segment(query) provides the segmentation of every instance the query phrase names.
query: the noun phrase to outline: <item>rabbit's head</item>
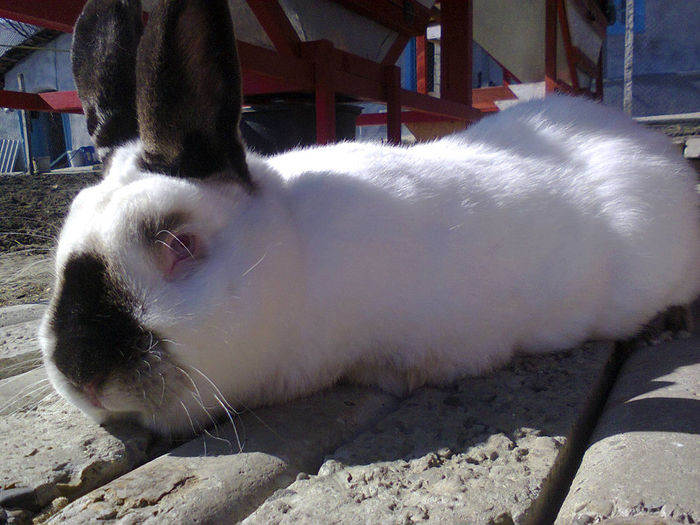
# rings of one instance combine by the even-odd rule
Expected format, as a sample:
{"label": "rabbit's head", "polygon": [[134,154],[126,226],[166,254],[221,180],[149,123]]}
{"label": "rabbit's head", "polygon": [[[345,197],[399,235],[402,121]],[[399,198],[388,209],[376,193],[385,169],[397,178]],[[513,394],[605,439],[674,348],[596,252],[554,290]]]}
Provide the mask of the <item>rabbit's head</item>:
{"label": "rabbit's head", "polygon": [[[276,277],[296,270],[284,251],[286,230],[283,207],[276,198],[276,183],[261,159],[250,157],[250,172],[238,127],[241,108],[240,73],[232,25],[226,0],[171,0],[159,2],[144,30],[140,0],[89,0],[76,25],[72,53],[74,75],[91,135],[105,163],[105,180],[77,195],[58,241],[54,295],[40,331],[44,356],[50,379],[61,394],[100,422],[115,416],[129,416],[160,432],[185,433],[210,423],[210,417],[239,396],[251,400],[258,381],[254,368],[256,345],[246,345],[246,333],[265,329],[255,323],[281,306],[293,280]],[[276,255],[261,262],[272,249]]]}

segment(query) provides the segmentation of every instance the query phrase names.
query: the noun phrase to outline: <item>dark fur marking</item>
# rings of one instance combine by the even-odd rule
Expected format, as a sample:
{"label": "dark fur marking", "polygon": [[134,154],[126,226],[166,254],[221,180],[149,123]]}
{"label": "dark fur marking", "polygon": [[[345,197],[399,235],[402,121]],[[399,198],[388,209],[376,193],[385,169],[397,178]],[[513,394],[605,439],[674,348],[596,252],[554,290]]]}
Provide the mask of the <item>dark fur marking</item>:
{"label": "dark fur marking", "polygon": [[72,67],[77,88],[88,122],[88,130],[96,145],[101,148],[112,148],[135,138],[138,132],[135,96],[136,85],[135,68],[137,48],[143,29],[141,4],[139,0],[91,0],[85,7],[76,24],[72,46]]}
{"label": "dark fur marking", "polygon": [[173,212],[161,217],[155,216],[149,217],[142,221],[139,227],[138,236],[139,242],[148,249],[155,247],[155,241],[159,233],[164,231],[168,231],[176,234],[180,226],[187,223],[189,219],[187,215],[181,212]]}
{"label": "dark fur marking", "polygon": [[55,299],[51,322],[51,327],[56,338],[56,345],[52,358],[58,369],[77,387],[83,386],[93,381],[100,381],[113,371],[121,367],[128,368],[141,353],[149,348],[153,335],[141,327],[131,312],[135,302],[115,281],[110,275],[106,264],[98,255],[89,253],[72,256],[65,266],[61,288]]}
{"label": "dark fur marking", "polygon": [[152,14],[139,47],[137,66],[137,102],[140,134],[144,147],[140,163],[142,168],[174,176],[204,178],[217,173],[226,173],[249,190],[253,189],[245,158],[245,152],[239,129],[241,101],[239,64],[230,14],[225,0],[172,0],[160,3]]}

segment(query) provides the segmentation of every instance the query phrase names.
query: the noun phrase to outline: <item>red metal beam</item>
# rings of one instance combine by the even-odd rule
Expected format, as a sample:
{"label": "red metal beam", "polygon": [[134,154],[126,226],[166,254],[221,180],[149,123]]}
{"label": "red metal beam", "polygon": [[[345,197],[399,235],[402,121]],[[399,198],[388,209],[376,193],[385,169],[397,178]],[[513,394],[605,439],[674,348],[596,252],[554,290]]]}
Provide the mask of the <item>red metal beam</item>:
{"label": "red metal beam", "polygon": [[282,56],[274,51],[240,41],[237,41],[238,52],[245,83],[246,73],[253,73],[259,76],[265,76],[286,83],[289,87],[283,91],[298,90],[312,90],[314,86],[314,74],[312,64],[307,60],[290,56]]}
{"label": "red metal beam", "polygon": [[74,113],[82,113],[82,109],[76,92],[72,91],[60,92],[48,92],[39,94],[0,90],[0,107],[33,111],[61,112]]}
{"label": "red metal beam", "polygon": [[428,77],[427,79],[428,71],[427,50],[428,48],[427,43],[427,39],[425,35],[416,37],[416,68],[417,92],[424,94],[428,94]]}
{"label": "red metal beam", "polygon": [[38,96],[51,107],[53,112],[79,113],[83,112],[81,104],[76,91],[64,91],[60,92],[51,92],[39,93]]}
{"label": "red metal beam", "polygon": [[315,109],[316,113],[316,143],[321,144],[327,144],[336,141],[336,120],[335,103],[336,87],[334,65],[334,47],[330,41],[322,40],[311,42],[304,42],[301,46],[302,57],[312,62],[314,73]]}
{"label": "red metal beam", "polygon": [[386,54],[381,63],[385,65],[395,65],[402,53],[408,42],[410,38],[408,35],[403,35],[399,34],[394,42]]}
{"label": "red metal beam", "polygon": [[[401,122],[406,123],[439,122],[449,122],[462,121],[464,120],[454,118],[430,114],[418,111],[409,110],[401,112]],[[358,126],[377,125],[387,125],[387,113],[363,113],[357,117],[356,123]]]}
{"label": "red metal beam", "polygon": [[473,108],[469,105],[429,96],[406,90],[401,90],[401,103],[403,108],[414,109],[425,113],[447,117],[456,120],[472,121],[480,118],[481,114],[479,110]]}
{"label": "red metal beam", "polygon": [[86,0],[39,1],[35,0],[1,0],[0,5],[0,17],[7,18],[43,27],[66,32],[72,32],[74,24],[82,10]]}
{"label": "red metal beam", "polygon": [[[263,20],[266,30],[278,47],[277,52],[238,41],[245,95],[297,91],[316,92],[318,138],[320,142],[329,142],[335,139],[335,91],[355,98],[388,102],[391,119],[390,127],[391,139],[396,140],[400,133],[401,106],[421,111],[425,120],[445,119],[474,120],[481,114],[469,106],[470,100],[461,103],[446,99],[442,100],[417,93],[400,89],[396,67],[386,68],[379,64],[333,48],[330,43],[301,44],[298,51],[295,41],[298,37],[290,33],[289,28],[272,27],[275,20],[280,21],[280,11],[269,3],[258,0],[249,0]],[[390,54],[401,48],[407,34],[422,34],[428,19],[429,11],[413,0],[333,0],[401,32]],[[84,0],[62,0],[60,4],[25,0],[0,0],[0,16],[11,18],[65,31],[70,31],[84,4]],[[75,92],[58,92],[38,94],[0,91],[0,105],[20,109],[80,113],[81,107]],[[464,47],[458,51],[454,47],[454,59],[462,62],[462,68],[471,72],[471,52],[468,59],[469,68],[464,67]],[[467,25],[459,27],[459,33],[467,27],[471,35],[471,17]],[[462,0],[443,0],[457,6]],[[471,75],[466,90],[470,93]]]}
{"label": "red metal beam", "polygon": [[472,63],[473,19],[472,0],[442,0],[441,5],[442,19],[441,40],[441,98],[465,104],[471,104],[472,74]]}
{"label": "red metal beam", "polygon": [[472,103],[473,107],[483,112],[490,112],[497,111],[498,107],[495,105],[495,101],[500,100],[511,100],[517,98],[508,86],[494,86],[484,88],[474,89],[472,92]]}
{"label": "red metal beam", "polygon": [[579,90],[578,76],[576,66],[576,60],[569,26],[569,22],[564,1],[562,0],[558,0],[557,3],[559,24],[561,28],[562,36],[570,78],[571,85],[575,92]]}
{"label": "red metal beam", "polygon": [[547,94],[555,91],[557,84],[557,0],[545,0],[545,90]]}
{"label": "red metal beam", "polygon": [[603,79],[604,75],[603,68],[603,53],[604,47],[601,48],[598,58],[597,70],[596,81],[596,86],[595,99],[602,101],[604,96],[603,85]]}
{"label": "red metal beam", "polygon": [[402,35],[415,36],[423,34],[430,18],[430,10],[415,0],[331,0],[338,4],[397,32]]}
{"label": "red metal beam", "polygon": [[387,122],[387,142],[397,144],[401,143],[401,125],[402,121],[401,114],[401,83],[400,68],[396,66],[385,66],[384,73],[385,97],[387,104],[386,108]]}
{"label": "red metal beam", "polygon": [[576,46],[572,46],[572,51],[576,67],[584,72],[593,78],[596,78],[598,74],[598,63],[594,62],[587,56]]}
{"label": "red metal beam", "polygon": [[278,52],[284,55],[298,55],[298,47],[301,41],[284,11],[279,4],[277,0],[247,0],[248,4]]}
{"label": "red metal beam", "polygon": [[265,95],[286,93],[304,91],[304,87],[286,80],[270,76],[256,71],[244,70],[242,73],[242,91],[244,96],[253,95]]}
{"label": "red metal beam", "polygon": [[603,12],[594,0],[572,0],[571,4],[580,14],[583,19],[587,21],[590,25],[598,34],[601,39],[605,39],[607,32],[607,20]]}

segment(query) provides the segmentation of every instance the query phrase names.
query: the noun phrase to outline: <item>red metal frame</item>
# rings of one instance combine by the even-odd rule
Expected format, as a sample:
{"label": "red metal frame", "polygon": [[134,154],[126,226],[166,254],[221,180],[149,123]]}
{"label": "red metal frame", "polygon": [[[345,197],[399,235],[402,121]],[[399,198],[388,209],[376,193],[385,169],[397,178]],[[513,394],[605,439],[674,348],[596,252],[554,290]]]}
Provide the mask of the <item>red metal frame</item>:
{"label": "red metal frame", "polygon": [[423,34],[430,18],[430,10],[415,0],[330,0],[340,5],[395,31],[401,35],[416,36]]}
{"label": "red metal frame", "polygon": [[301,41],[281,6],[276,1],[262,0],[247,0],[248,4],[278,52],[285,55],[289,55],[293,56],[298,54],[299,45]]}
{"label": "red metal frame", "polygon": [[471,105],[472,77],[473,7],[471,0],[442,0],[441,5],[441,97],[453,101]]}
{"label": "red metal frame", "polygon": [[11,19],[43,27],[65,32],[72,32],[74,24],[82,10],[85,0],[58,0],[48,1],[26,0],[1,0],[0,5],[0,17]]}
{"label": "red metal frame", "polygon": [[[430,11],[415,0],[331,0],[398,32],[396,41],[381,64],[335,49],[329,42],[302,43],[276,0],[246,0],[273,43],[275,51],[238,41],[243,77],[243,91],[247,96],[295,92],[315,92],[317,99],[317,134],[319,142],[329,142],[335,139],[335,95],[342,95],[361,100],[383,101],[387,103],[387,114],[359,116],[358,123],[388,123],[389,140],[396,141],[399,133],[397,124],[400,120],[411,121],[456,119],[469,121],[478,118],[480,111],[496,111],[494,100],[514,98],[508,86],[471,90],[472,0],[442,0],[442,95],[439,99],[427,95],[424,31],[430,17]],[[576,94],[587,92],[578,85],[577,68],[596,79],[596,98],[602,98],[602,52],[596,64],[571,43],[564,0],[545,0],[545,84],[547,92],[560,91]],[[0,16],[59,30],[70,32],[86,0],[55,0],[49,3],[30,0],[0,0]],[[81,112],[75,92],[44,93],[37,94],[0,91],[0,106],[40,111]],[[417,36],[418,93],[400,89],[396,79],[397,71],[393,66],[410,36]],[[602,39],[606,35],[606,18],[592,0],[576,0],[571,4],[591,22]],[[557,75],[558,22],[562,29],[562,37],[572,84],[565,84]],[[510,73],[504,69],[504,81]]]}
{"label": "red metal frame", "polygon": [[474,89],[472,93],[472,103],[475,108],[483,112],[493,112],[498,111],[498,107],[495,105],[495,101],[502,100],[511,100],[517,98],[507,85],[502,86],[496,86]]}
{"label": "red metal frame", "polygon": [[[393,65],[411,36],[423,34],[431,12],[415,0],[331,0],[399,32],[396,41],[380,64],[334,48],[330,42],[302,42],[276,0],[246,0],[273,43],[275,51],[238,41],[243,80],[243,91],[246,96],[296,92],[314,92],[316,97],[317,141],[323,144],[335,140],[335,102],[337,94],[355,99],[386,102],[388,118],[388,139],[393,142],[400,142],[400,126],[404,108],[424,113],[427,119],[475,120],[481,113],[471,107],[471,65],[464,67],[465,46],[471,49],[471,40],[460,36],[466,26],[471,36],[471,0],[468,12],[461,8],[462,0],[443,0],[443,5],[456,9],[460,16],[447,31],[448,35],[455,31],[457,36],[448,37],[447,47],[456,68],[461,66],[461,71],[449,80],[454,90],[441,99],[401,89],[399,69]],[[51,2],[38,2],[30,0],[0,0],[0,16],[70,32],[86,0],[55,0]],[[40,111],[81,112],[75,92],[34,94],[0,91],[0,106]]]}
{"label": "red metal frame", "polygon": [[[576,95],[592,96],[597,99],[603,99],[602,48],[596,64],[573,44],[570,31],[567,10],[564,0],[546,0],[545,15],[545,89],[547,93],[558,91]],[[592,25],[601,38],[605,39],[607,22],[604,15],[597,6],[590,0],[575,0],[570,4],[583,15]],[[557,75],[557,56],[558,30],[561,26],[562,41],[566,55],[566,60],[571,83],[563,82]],[[596,91],[592,92],[586,88],[580,88],[578,74],[579,69],[596,80]]]}
{"label": "red metal frame", "polygon": [[384,75],[384,85],[386,90],[385,97],[387,104],[386,121],[387,119],[387,138],[388,142],[396,144],[401,143],[401,126],[402,122],[401,99],[401,80],[400,69],[396,66],[385,66],[383,73]]}
{"label": "red metal frame", "polygon": [[416,37],[416,89],[418,93],[427,94],[428,92],[428,81],[427,77],[428,73],[427,50],[427,39],[425,35]]}
{"label": "red metal frame", "polygon": [[82,113],[82,107],[75,91],[36,93],[29,93],[0,90],[0,107],[33,111],[63,112],[68,113]]}
{"label": "red metal frame", "polygon": [[545,90],[548,94],[554,92],[557,86],[557,0],[545,0]]}

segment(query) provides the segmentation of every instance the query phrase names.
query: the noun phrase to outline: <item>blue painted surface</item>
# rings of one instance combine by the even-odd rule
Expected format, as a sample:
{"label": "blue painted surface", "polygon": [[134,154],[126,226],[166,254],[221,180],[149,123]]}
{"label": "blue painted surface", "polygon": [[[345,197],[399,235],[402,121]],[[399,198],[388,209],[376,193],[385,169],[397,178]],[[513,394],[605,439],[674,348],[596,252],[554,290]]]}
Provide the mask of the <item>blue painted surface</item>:
{"label": "blue painted surface", "polygon": [[[14,91],[18,90],[17,76],[21,73],[25,76],[25,91],[35,93],[45,91],[69,91],[75,89],[72,74],[69,51],[72,35],[66,34],[44,45],[45,49],[36,52],[17,63],[12,69],[5,74],[5,89]],[[67,114],[62,117],[67,149],[77,149],[82,146],[90,146],[92,142],[86,129],[85,116],[78,114]],[[0,112],[0,138],[21,140],[21,129],[16,111]]]}
{"label": "blue painted surface", "polygon": [[[625,30],[625,22],[626,0],[615,0],[614,2],[616,14],[616,20],[615,24],[608,26],[607,35],[617,35],[624,34]],[[634,33],[641,33],[645,32],[646,18],[645,0],[635,0],[634,5]]]}
{"label": "blue painted surface", "polygon": [[401,84],[402,88],[413,91],[415,91],[417,87],[416,55],[416,43],[415,38],[411,38],[404,51],[401,57]]}
{"label": "blue painted surface", "polygon": [[63,127],[66,146],[66,149],[69,150],[73,149],[72,146],[71,125],[70,124],[70,114],[62,114],[62,121]]}

